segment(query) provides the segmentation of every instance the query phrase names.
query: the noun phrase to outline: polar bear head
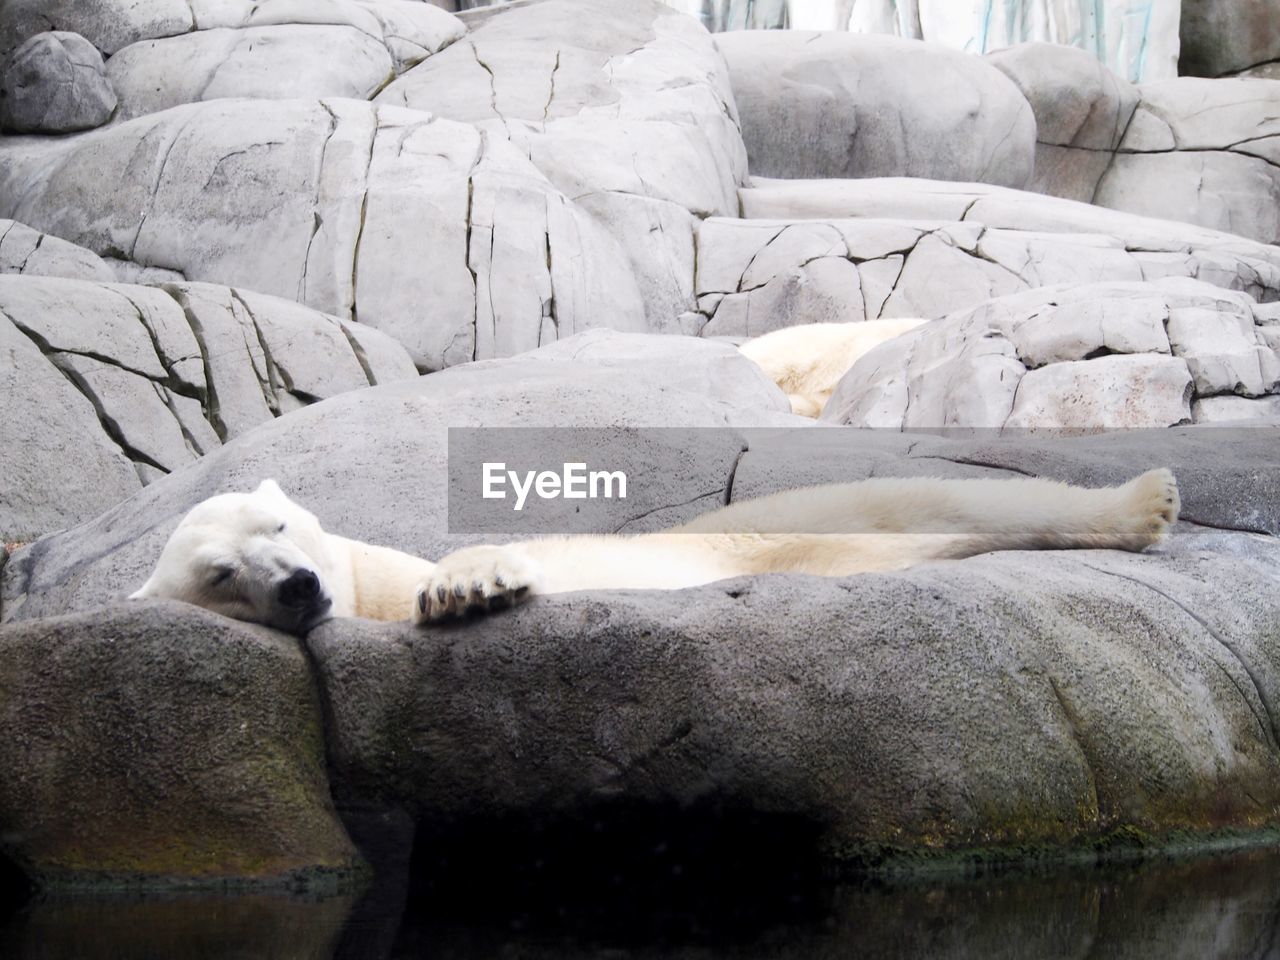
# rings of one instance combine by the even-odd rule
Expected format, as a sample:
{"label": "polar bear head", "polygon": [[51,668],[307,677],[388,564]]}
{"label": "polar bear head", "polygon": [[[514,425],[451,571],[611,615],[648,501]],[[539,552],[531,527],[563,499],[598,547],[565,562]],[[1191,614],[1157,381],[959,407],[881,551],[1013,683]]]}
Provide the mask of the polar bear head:
{"label": "polar bear head", "polygon": [[258,623],[300,634],[333,615],[345,615],[348,611],[336,610],[333,592],[335,558],[331,543],[316,517],[289,499],[273,480],[265,480],[251,493],[230,493],[209,498],[192,509],[172,533],[149,580],[129,598],[172,598],[192,603],[233,618]]}

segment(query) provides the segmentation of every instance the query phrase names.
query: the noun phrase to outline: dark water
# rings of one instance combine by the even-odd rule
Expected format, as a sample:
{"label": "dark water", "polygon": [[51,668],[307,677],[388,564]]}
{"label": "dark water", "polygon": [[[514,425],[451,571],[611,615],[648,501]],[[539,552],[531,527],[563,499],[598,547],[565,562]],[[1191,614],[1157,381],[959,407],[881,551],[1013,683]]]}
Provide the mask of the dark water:
{"label": "dark water", "polygon": [[812,960],[856,958],[1241,958],[1280,957],[1280,853],[1271,849],[1211,858],[1120,866],[1065,868],[1037,875],[1015,874],[977,878],[831,884],[798,873],[770,879],[740,871],[688,878],[656,850],[658,867],[645,877],[594,875],[567,885],[547,882],[537,863],[527,870],[487,875],[479,863],[459,872],[445,866],[404,894],[306,900],[277,896],[31,901],[0,915],[0,957],[49,960],[137,960],[158,958],[302,960],[412,958],[688,958],[692,960]]}

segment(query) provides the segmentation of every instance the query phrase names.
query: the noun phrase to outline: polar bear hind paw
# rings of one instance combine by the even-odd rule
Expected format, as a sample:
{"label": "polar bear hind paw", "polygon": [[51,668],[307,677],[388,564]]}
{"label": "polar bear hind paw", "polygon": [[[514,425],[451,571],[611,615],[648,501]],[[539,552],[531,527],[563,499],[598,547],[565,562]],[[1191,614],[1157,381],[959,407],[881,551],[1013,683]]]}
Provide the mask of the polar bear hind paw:
{"label": "polar bear hind paw", "polygon": [[457,617],[505,609],[526,600],[533,591],[533,579],[531,567],[527,560],[501,547],[483,546],[461,550],[442,559],[429,576],[420,583],[415,594],[412,613],[414,624],[421,625]]}
{"label": "polar bear hind paw", "polygon": [[1139,547],[1157,543],[1165,539],[1178,518],[1181,504],[1176,479],[1169,469],[1156,469],[1143,474],[1126,484],[1132,526],[1131,530],[1141,543]]}

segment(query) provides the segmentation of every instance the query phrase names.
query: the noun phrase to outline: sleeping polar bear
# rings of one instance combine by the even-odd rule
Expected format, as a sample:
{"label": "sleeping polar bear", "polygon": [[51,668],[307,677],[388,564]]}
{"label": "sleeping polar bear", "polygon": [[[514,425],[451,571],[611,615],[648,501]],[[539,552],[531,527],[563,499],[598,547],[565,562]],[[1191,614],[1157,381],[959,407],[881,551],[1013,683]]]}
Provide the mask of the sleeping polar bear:
{"label": "sleeping polar bear", "polygon": [[498,546],[471,546],[435,562],[327,533],[315,518],[267,479],[254,492],[222,494],[200,503],[180,522],[163,550],[154,573],[132,597],[166,597],[187,601],[236,618],[301,633],[333,615],[425,622],[508,606],[532,594],[619,588],[678,589],[743,575],[788,571],[833,576],[903,569],[919,563],[1009,549],[1090,548],[1142,549],[1166,537],[1180,506],[1175,478],[1159,468],[1117,487],[1088,489],[1040,479],[881,479],[798,489],[731,505],[659,534],[553,537]]}
{"label": "sleeping polar bear", "polygon": [[855,362],[878,345],[929,322],[923,318],[870,320],[862,322],[804,324],[783,328],[747,341],[740,346],[740,352],[759,366],[788,396],[794,414],[815,418],[819,416],[839,381]]}

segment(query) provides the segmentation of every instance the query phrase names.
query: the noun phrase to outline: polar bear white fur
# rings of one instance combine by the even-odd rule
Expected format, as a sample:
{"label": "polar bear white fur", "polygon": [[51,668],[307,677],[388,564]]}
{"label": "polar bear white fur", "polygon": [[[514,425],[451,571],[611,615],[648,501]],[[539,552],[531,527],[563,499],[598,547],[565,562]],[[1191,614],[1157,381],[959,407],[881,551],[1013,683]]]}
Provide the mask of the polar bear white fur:
{"label": "polar bear white fur", "polygon": [[411,618],[418,623],[507,606],[532,594],[616,588],[677,589],[744,575],[789,571],[831,576],[898,570],[926,561],[961,558],[1003,549],[1102,548],[1140,550],[1164,538],[1180,510],[1177,485],[1169,470],[1152,470],[1119,487],[1088,489],[1040,479],[878,479],[793,490],[729,506],[664,532],[632,536],[553,537],[498,546],[469,547],[435,562],[325,532],[314,516],[289,499],[272,480],[265,481],[252,493],[221,494],[198,505],[181,521],[163,550],[154,573],[132,597],[170,597],[194,603],[229,616],[301,633],[330,616],[356,616],[385,620]]}
{"label": "polar bear white fur", "polygon": [[820,415],[841,377],[864,355],[878,345],[924,324],[927,320],[913,318],[872,320],[863,322],[802,324],[774,331],[743,343],[739,351],[759,366],[788,396],[794,414],[815,418]]}

